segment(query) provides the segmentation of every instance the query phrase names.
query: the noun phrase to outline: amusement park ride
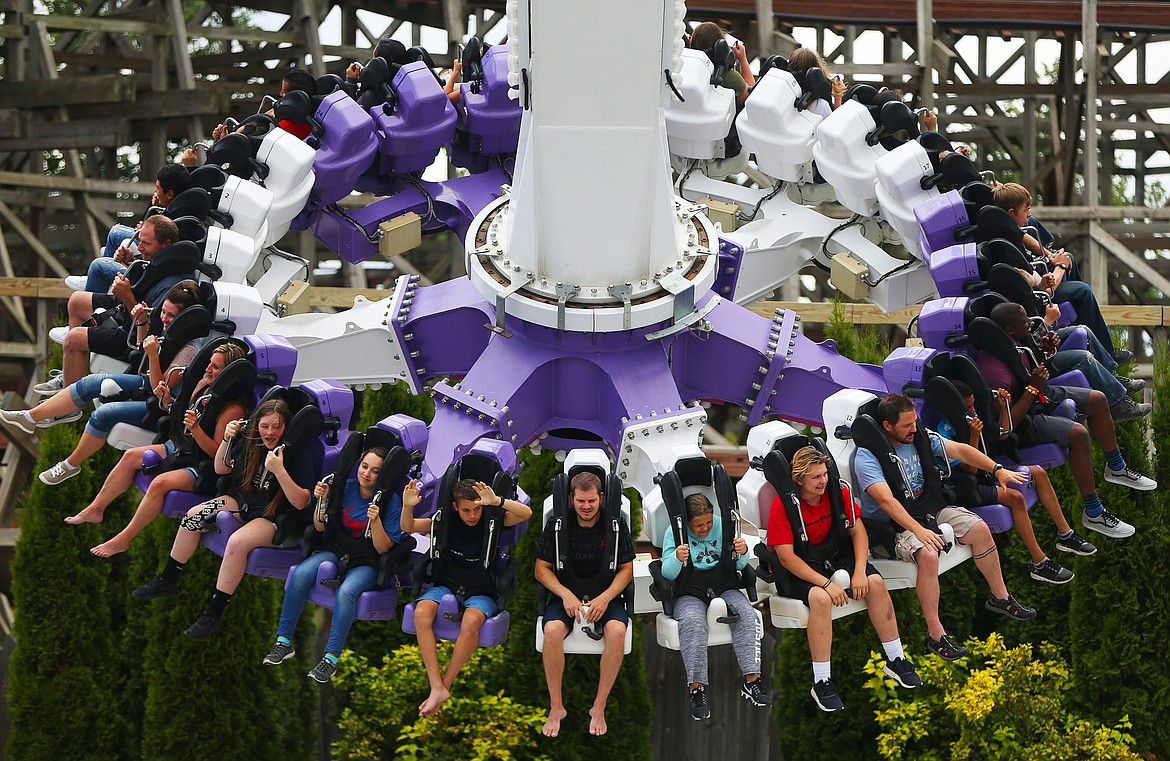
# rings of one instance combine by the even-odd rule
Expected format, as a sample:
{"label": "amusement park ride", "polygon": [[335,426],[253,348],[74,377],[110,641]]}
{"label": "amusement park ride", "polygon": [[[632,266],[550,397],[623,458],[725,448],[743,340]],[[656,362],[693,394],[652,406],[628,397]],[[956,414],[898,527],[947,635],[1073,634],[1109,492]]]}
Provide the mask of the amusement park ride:
{"label": "amusement park ride", "polygon": [[[823,427],[844,477],[850,477],[850,424],[878,394],[925,386],[929,362],[955,345],[949,334],[962,331],[968,298],[987,286],[970,191],[941,189],[978,184],[979,174],[937,134],[918,135],[915,115],[900,103],[874,106],[874,88],[858,87],[827,117],[808,108],[827,83],[769,62],[742,110],[722,81],[720,57],[683,48],[685,5],[681,0],[599,0],[585,4],[508,1],[508,45],[467,49],[458,104],[452,104],[426,62],[365,68],[356,99],[333,77],[316,100],[295,92],[276,104],[276,117],[310,122],[314,134],[305,142],[255,116],[265,134],[224,138],[208,151],[207,186],[215,205],[204,261],[219,266],[218,309],[266,362],[280,356],[293,384],[320,384],[323,377],[351,387],[396,382],[435,398],[435,417],[428,427],[397,414],[380,424],[422,455],[421,475],[432,510],[445,472],[474,454],[514,472],[521,446],[569,451],[565,468],[595,467],[643,495],[644,533],[658,544],[670,521],[658,478],[702,456],[705,402],[735,404],[747,413],[749,455],[760,459],[800,433],[781,420]],[[273,247],[285,232],[306,229],[348,262],[362,262],[417,234],[449,230],[464,238],[468,276],[427,287],[405,274],[384,300],[356,298],[352,308],[335,314],[278,315],[271,307],[304,264]],[[881,367],[858,364],[803,336],[798,313],[779,309],[770,320],[746,309],[812,261],[830,269],[838,288],[891,310],[943,294],[924,309],[919,331],[932,348],[897,348]],[[682,481],[684,493],[705,490],[737,520],[759,527],[749,544],[761,540],[776,488],[754,469],[732,490],[719,488],[721,467]],[[660,611],[645,561],[638,561],[633,607],[636,612]],[[420,178],[441,150],[469,174],[437,183]],[[772,594],[772,622],[801,627],[808,609]],[[771,184],[753,188],[722,180],[745,167],[750,157]],[[733,205],[742,223],[734,231],[713,223],[706,209],[716,202]],[[894,562],[882,569],[891,588],[914,585],[913,566]],[[380,199],[356,211],[338,204],[356,188]],[[846,220],[827,217],[816,206],[834,200],[853,214]],[[944,569],[971,554],[957,545]],[[865,607],[852,602],[836,615]]]}

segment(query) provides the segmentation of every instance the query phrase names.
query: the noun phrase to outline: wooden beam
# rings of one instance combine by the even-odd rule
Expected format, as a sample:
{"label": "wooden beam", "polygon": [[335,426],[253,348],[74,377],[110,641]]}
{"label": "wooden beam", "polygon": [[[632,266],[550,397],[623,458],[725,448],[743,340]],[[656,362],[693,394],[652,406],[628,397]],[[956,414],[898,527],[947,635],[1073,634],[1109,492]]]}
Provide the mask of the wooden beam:
{"label": "wooden beam", "polygon": [[70,177],[66,175],[49,175],[18,172],[0,172],[0,186],[6,185],[15,187],[36,188],[53,191],[78,191],[88,193],[115,194],[127,194],[143,196],[150,196],[155,189],[152,183]]}
{"label": "wooden beam", "polygon": [[56,273],[63,278],[70,274],[32,232],[7,204],[0,203],[0,215],[7,225],[13,228],[30,248],[43,260],[50,270]]}
{"label": "wooden beam", "polygon": [[66,104],[121,103],[133,101],[136,95],[133,78],[128,75],[73,76],[60,80],[5,81],[0,83],[0,102],[8,104],[20,104],[22,109],[55,108]]}
{"label": "wooden beam", "polygon": [[47,28],[80,31],[103,32],[115,34],[166,35],[169,31],[166,25],[158,22],[140,21],[124,18],[101,16],[71,16],[49,14],[51,15],[36,15],[35,19],[44,24]]}
{"label": "wooden beam", "polygon": [[1136,254],[1115,237],[1111,235],[1095,221],[1089,221],[1089,234],[1090,238],[1131,269],[1134,273],[1159,291],[1165,297],[1170,295],[1170,280],[1155,270],[1145,258]]}

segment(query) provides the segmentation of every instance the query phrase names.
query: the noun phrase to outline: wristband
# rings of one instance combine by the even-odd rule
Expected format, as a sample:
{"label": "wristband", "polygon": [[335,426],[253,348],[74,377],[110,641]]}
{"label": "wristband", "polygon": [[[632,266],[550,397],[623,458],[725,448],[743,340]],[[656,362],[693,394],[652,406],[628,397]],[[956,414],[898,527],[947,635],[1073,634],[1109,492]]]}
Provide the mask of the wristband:
{"label": "wristband", "polygon": [[1032,385],[1028,385],[1025,389],[1026,392],[1038,397],[1040,393],[1039,389]]}
{"label": "wristband", "polygon": [[828,586],[832,583],[832,579],[830,577],[821,588],[826,590]]}
{"label": "wristband", "polygon": [[1004,469],[1004,465],[997,463],[990,472],[994,477],[998,472],[998,471]]}
{"label": "wristband", "polygon": [[145,326],[149,325],[149,321],[145,321],[143,322],[136,322],[135,325],[139,327]]}

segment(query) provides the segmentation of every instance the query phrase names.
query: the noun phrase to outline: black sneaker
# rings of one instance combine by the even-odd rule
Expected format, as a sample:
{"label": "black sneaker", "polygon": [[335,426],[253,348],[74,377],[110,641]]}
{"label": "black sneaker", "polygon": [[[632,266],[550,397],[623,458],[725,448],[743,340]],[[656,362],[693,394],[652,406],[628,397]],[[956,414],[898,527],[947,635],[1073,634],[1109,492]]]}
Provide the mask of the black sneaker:
{"label": "black sneaker", "polygon": [[928,636],[926,640],[926,646],[929,651],[937,655],[944,660],[949,661],[954,661],[969,655],[969,650],[955,641],[950,635],[944,633],[937,641]]}
{"label": "black sneaker", "polygon": [[1083,556],[1089,556],[1095,554],[1097,550],[1096,546],[1086,540],[1074,531],[1067,537],[1058,536],[1055,547],[1059,550]]}
{"label": "black sneaker", "polygon": [[885,673],[896,681],[904,688],[911,689],[916,688],[922,685],[922,681],[920,677],[916,672],[912,664],[904,657],[885,663],[887,664],[882,668]]}
{"label": "black sneaker", "polygon": [[985,608],[991,611],[999,613],[1020,621],[1030,620],[1035,618],[1037,614],[1036,610],[1020,603],[1010,593],[1006,599],[1001,599],[993,597],[989,597],[985,603]]}
{"label": "black sneaker", "polygon": [[821,710],[827,712],[833,712],[844,709],[844,705],[836,690],[835,686],[831,678],[824,680],[815,682],[810,692],[816,703]]}
{"label": "black sneaker", "polygon": [[323,684],[328,683],[337,670],[337,664],[328,658],[323,657],[318,663],[307,675],[316,681]]}
{"label": "black sneaker", "polygon": [[1129,395],[1124,396],[1110,408],[1110,413],[1115,423],[1121,423],[1140,419],[1148,415],[1152,410],[1152,404],[1148,403],[1139,403],[1134,400]]}
{"label": "black sneaker", "polygon": [[704,687],[701,685],[690,690],[689,694],[690,698],[691,715],[694,720],[702,720],[710,717],[710,710]]}
{"label": "black sneaker", "polygon": [[195,623],[190,626],[185,632],[186,636],[197,641],[202,641],[207,639],[221,627],[223,622],[221,617],[212,614],[205,611]]}
{"label": "black sneaker", "polygon": [[1124,349],[1115,349],[1111,355],[1116,364],[1120,366],[1127,364],[1133,359],[1133,355],[1131,351]]}
{"label": "black sneaker", "polygon": [[762,677],[750,681],[744,681],[741,687],[741,696],[756,706],[767,706],[771,704],[771,697],[765,689]]}
{"label": "black sneaker", "polygon": [[279,665],[279,664],[295,655],[295,650],[292,644],[278,641],[273,644],[270,651],[261,662],[265,665]]}
{"label": "black sneaker", "polygon": [[1146,382],[1142,379],[1131,378],[1118,375],[1113,376],[1125,387],[1127,394],[1132,394],[1140,392],[1144,390],[1146,386]]}
{"label": "black sneaker", "polygon": [[1034,563],[1031,568],[1030,575],[1032,579],[1059,585],[1067,583],[1075,577],[1073,573],[1051,559],[1046,557],[1039,563]]}
{"label": "black sneaker", "polygon": [[161,576],[157,576],[145,584],[139,587],[132,592],[132,598],[139,601],[147,601],[158,598],[176,596],[178,593],[178,583],[165,581]]}

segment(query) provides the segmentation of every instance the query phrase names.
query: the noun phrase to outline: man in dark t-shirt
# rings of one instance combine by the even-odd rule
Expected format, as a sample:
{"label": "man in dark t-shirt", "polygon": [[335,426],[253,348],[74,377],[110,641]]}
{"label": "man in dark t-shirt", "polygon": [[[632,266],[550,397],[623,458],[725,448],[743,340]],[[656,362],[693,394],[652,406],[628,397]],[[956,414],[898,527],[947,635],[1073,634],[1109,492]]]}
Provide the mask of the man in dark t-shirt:
{"label": "man in dark t-shirt", "polygon": [[[497,613],[493,575],[481,567],[486,521],[482,520],[484,506],[499,507],[504,511],[504,527],[517,525],[531,516],[531,509],[522,503],[496,495],[489,485],[470,479],[457,481],[452,490],[453,506],[458,517],[448,525],[444,553],[433,586],[415,601],[414,620],[420,653],[426,669],[431,691],[419,708],[420,716],[434,715],[449,697],[454,679],[477,645],[480,629],[485,621]],[[433,626],[443,595],[457,593],[462,596],[463,613],[459,632],[446,672],[440,669]],[[413,510],[421,500],[421,486],[413,480],[404,492],[400,523],[403,533],[431,531],[431,518],[414,518]]]}
{"label": "man in dark t-shirt", "polygon": [[628,527],[619,519],[616,554],[616,571],[608,577],[607,558],[615,557],[610,528],[602,518],[603,491],[600,479],[592,473],[583,472],[574,477],[570,485],[572,511],[566,516],[562,539],[567,542],[568,567],[563,577],[558,577],[555,520],[547,523],[537,551],[535,577],[552,595],[545,609],[543,659],[550,697],[550,712],[543,729],[545,736],[556,737],[565,714],[561,689],[564,666],[563,640],[570,632],[574,621],[591,625],[605,632],[598,691],[590,713],[590,733],[598,736],[607,732],[604,708],[622,662],[628,617],[619,596],[632,580],[634,551]]}

